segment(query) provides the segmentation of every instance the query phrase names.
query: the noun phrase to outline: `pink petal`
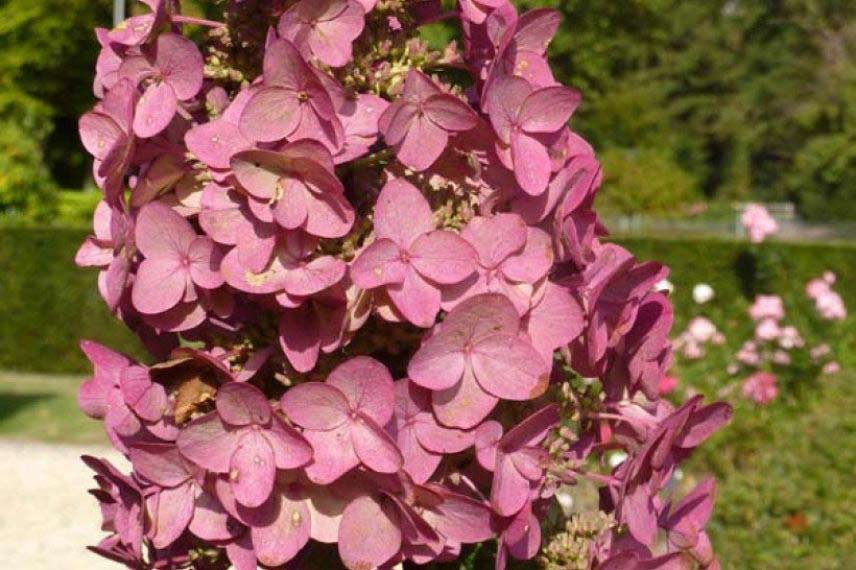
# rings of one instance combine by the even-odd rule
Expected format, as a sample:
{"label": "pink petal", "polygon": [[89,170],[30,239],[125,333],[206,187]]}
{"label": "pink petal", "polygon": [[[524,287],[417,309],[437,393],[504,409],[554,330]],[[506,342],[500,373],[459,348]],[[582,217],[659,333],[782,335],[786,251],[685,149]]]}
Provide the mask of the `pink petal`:
{"label": "pink petal", "polygon": [[315,367],[320,353],[321,343],[318,316],[308,303],[304,306],[284,312],[279,325],[279,333],[280,345],[292,367],[299,372],[305,373],[310,371]]}
{"label": "pink petal", "polygon": [[289,294],[302,297],[311,296],[331,287],[343,279],[347,270],[347,266],[342,260],[329,256],[322,256],[314,259],[301,267],[286,272],[283,281],[284,288]]}
{"label": "pink petal", "polygon": [[408,375],[416,384],[431,390],[441,390],[451,388],[458,384],[464,372],[465,362],[463,351],[463,343],[460,339],[439,333],[428,339],[411,359],[408,365]]}
{"label": "pink petal", "polygon": [[511,525],[504,534],[504,540],[510,553],[515,559],[522,560],[528,560],[534,558],[541,548],[542,536],[540,523],[535,514],[531,512],[531,508],[527,508],[520,512]]}
{"label": "pink petal", "polygon": [[364,570],[381,566],[397,554],[401,547],[402,533],[398,525],[397,517],[391,513],[389,508],[384,507],[372,496],[362,496],[352,501],[344,511],[340,527],[338,540],[340,557],[349,570]]}
{"label": "pink petal", "polygon": [[191,477],[186,460],[181,456],[179,450],[174,445],[166,444],[150,444],[136,444],[129,449],[129,457],[134,467],[134,471],[151,482],[163,487],[176,487],[183,484]]}
{"label": "pink petal", "polygon": [[251,195],[262,200],[271,201],[277,197],[282,184],[282,180],[289,168],[289,161],[283,154],[267,150],[246,150],[233,155],[230,161],[231,168],[240,185]]}
{"label": "pink petal", "polygon": [[127,405],[142,419],[149,422],[156,422],[160,420],[170,407],[166,392],[162,385],[152,383],[147,370],[142,367],[134,366],[123,371],[121,376],[120,385],[121,391]]}
{"label": "pink petal", "polygon": [[468,131],[476,127],[478,123],[478,117],[473,111],[470,106],[453,95],[439,94],[431,97],[424,103],[424,111],[431,121],[446,131],[455,132],[461,132]]}
{"label": "pink petal", "polygon": [[308,221],[310,204],[311,199],[303,183],[297,179],[283,176],[278,184],[282,195],[276,201],[273,211],[275,221],[281,226],[287,229],[298,229]]}
{"label": "pink petal", "polygon": [[343,425],[335,429],[328,431],[305,431],[304,435],[311,445],[314,451],[313,461],[305,469],[306,474],[312,482],[321,485],[328,485],[352,469],[358,466],[360,462],[354,450],[351,441],[350,431],[348,425]]}
{"label": "pink petal", "polygon": [[293,559],[307,543],[309,539],[311,521],[309,511],[304,501],[293,500],[281,492],[277,492],[271,499],[270,506],[266,506],[264,519],[271,522],[262,526],[252,526],[251,531],[253,548],[260,563],[270,567],[278,567]]}
{"label": "pink petal", "polygon": [[170,207],[159,202],[152,202],[142,207],[137,216],[135,231],[136,245],[147,258],[159,258],[176,259],[188,251],[191,244],[197,237],[191,225],[182,217]]}
{"label": "pink petal", "polygon": [[173,489],[163,489],[152,499],[157,507],[151,512],[152,522],[152,527],[149,531],[154,547],[160,549],[165,548],[177,540],[188,526],[193,515],[194,507],[194,487],[190,484],[185,484]]}
{"label": "pink petal", "polygon": [[138,268],[132,291],[132,301],[135,308],[142,313],[153,315],[163,313],[176,306],[183,298],[187,288],[188,272],[175,261],[165,261],[155,258],[153,259],[145,259]]}
{"label": "pink petal", "polygon": [[511,255],[522,250],[526,243],[528,233],[526,224],[517,214],[498,214],[488,217],[476,217],[472,219],[462,232],[461,236],[477,250],[480,263],[487,268],[495,268]]}
{"label": "pink petal", "polygon": [[240,527],[228,514],[215,496],[207,491],[202,490],[196,497],[193,518],[188,527],[191,533],[203,540],[210,541],[223,541],[233,539],[240,531]]}
{"label": "pink petal", "polygon": [[366,289],[371,289],[393,283],[399,283],[403,281],[406,267],[401,258],[402,253],[398,245],[390,239],[381,238],[363,250],[351,266],[351,276],[357,286]]}
{"label": "pink petal", "polygon": [[475,431],[475,440],[476,456],[479,464],[485,469],[492,472],[496,470],[497,466],[496,464],[498,445],[503,436],[503,427],[499,422],[492,420],[482,423]]}
{"label": "pink petal", "polygon": [[269,421],[271,416],[270,404],[262,391],[254,386],[246,383],[230,382],[220,388],[216,396],[216,403],[217,411],[222,419],[227,423],[236,426],[243,426],[252,424],[263,425]]}
{"label": "pink petal", "polygon": [[332,191],[328,189],[320,193],[316,192],[309,192],[307,202],[308,216],[304,228],[307,233],[314,236],[326,238],[337,238],[345,236],[351,229],[355,220],[355,211],[342,192],[338,188]]}
{"label": "pink petal", "polygon": [[308,499],[306,503],[311,515],[311,538],[325,544],[335,544],[338,539],[339,528],[343,511],[348,504],[346,500],[334,494],[325,488],[310,486]]}
{"label": "pink petal", "polygon": [[403,463],[402,469],[408,473],[416,483],[420,484],[428,481],[439,465],[443,457],[442,453],[434,453],[426,450],[417,437],[413,426],[406,426],[397,430],[395,434],[396,443],[402,455]]}
{"label": "pink petal", "polygon": [[432,396],[432,404],[435,415],[441,424],[451,427],[463,429],[470,429],[476,426],[489,415],[499,401],[499,399],[484,391],[475,379],[468,367],[463,374],[461,382],[450,388],[434,392]]}
{"label": "pink petal", "polygon": [[216,289],[224,284],[224,280],[222,276],[219,272],[219,266],[222,255],[219,250],[211,239],[207,237],[200,237],[193,241],[188,250],[190,276],[195,284],[206,289]]}
{"label": "pink petal", "polygon": [[95,378],[91,378],[82,384],[78,392],[78,405],[85,414],[94,419],[103,419],[107,412],[107,391],[108,387],[102,382]]}
{"label": "pink petal", "polygon": [[75,264],[80,267],[106,267],[112,262],[114,255],[112,248],[101,244],[95,237],[88,237],[79,248],[75,256]]}
{"label": "pink petal", "polygon": [[402,179],[394,179],[386,184],[378,198],[375,207],[374,229],[377,237],[390,239],[403,248],[408,248],[417,237],[434,229],[431,210],[427,201],[413,185]]}
{"label": "pink petal", "polygon": [[519,450],[525,447],[531,447],[539,445],[547,436],[549,432],[558,425],[560,420],[558,405],[548,405],[534,413],[511,429],[502,441],[502,449],[509,453]]}
{"label": "pink petal", "polygon": [[541,354],[547,364],[551,366],[553,351],[570,343],[580,335],[584,327],[585,319],[583,311],[579,303],[573,295],[567,288],[551,283],[546,283],[544,294],[539,304],[530,312],[527,318],[527,332],[532,344]]}
{"label": "pink petal", "polygon": [[249,530],[236,541],[228,542],[225,547],[228,559],[234,566],[236,570],[257,570],[257,560],[252,545],[251,533]]}
{"label": "pink petal", "polygon": [[232,489],[238,502],[248,507],[257,507],[263,504],[270,496],[273,490],[276,472],[275,461],[272,448],[265,437],[257,430],[247,430],[239,439],[230,463],[229,474]]}
{"label": "pink petal", "polygon": [[185,143],[190,151],[200,160],[212,168],[224,170],[229,169],[231,157],[238,152],[246,150],[252,147],[252,142],[247,139],[236,125],[221,119],[195,126],[185,134]]}
{"label": "pink petal", "polygon": [[513,464],[520,474],[528,480],[534,483],[538,483],[544,475],[544,467],[549,458],[546,450],[537,448],[525,448],[510,455]]}
{"label": "pink petal", "polygon": [[156,63],[164,79],[173,89],[179,100],[186,101],[198,94],[203,84],[203,57],[195,43],[182,35],[174,33],[166,33],[158,36],[156,44],[157,48]]}
{"label": "pink petal", "polygon": [[178,100],[172,87],[167,83],[156,83],[149,86],[139,101],[133,125],[135,134],[141,138],[150,138],[160,133],[167,128],[178,110]]}
{"label": "pink petal", "polygon": [[264,431],[264,435],[273,450],[276,468],[286,470],[302,467],[311,461],[313,453],[311,445],[297,430],[286,423],[278,415],[274,414],[269,429]]}
{"label": "pink petal", "polygon": [[581,102],[581,96],[579,92],[563,86],[553,86],[544,88],[533,92],[522,105],[520,113],[520,125],[525,131],[535,133],[552,133],[564,127],[571,116]]}
{"label": "pink petal", "polygon": [[472,368],[476,379],[485,390],[502,399],[521,401],[532,399],[541,395],[546,389],[549,378],[544,362],[538,353],[529,343],[515,336],[502,334],[498,334],[483,340],[473,350],[471,357]]}
{"label": "pink petal", "polygon": [[431,327],[434,323],[441,304],[441,294],[438,288],[428,282],[411,267],[408,267],[405,272],[405,277],[403,283],[390,285],[387,289],[387,293],[392,301],[405,318],[413,324],[425,328]]}
{"label": "pink petal", "polygon": [[407,133],[401,143],[396,146],[396,153],[399,160],[405,165],[418,172],[428,169],[443,153],[448,143],[449,134],[426,117],[417,114],[411,121]]}
{"label": "pink petal", "polygon": [[468,544],[480,543],[489,540],[495,536],[491,523],[491,510],[486,504],[456,493],[446,492],[442,494],[443,501],[430,509],[426,509],[423,514],[426,521],[445,537],[453,541]]}
{"label": "pink petal", "polygon": [[439,284],[454,284],[462,281],[474,273],[477,261],[477,254],[471,245],[458,235],[447,231],[432,231],[421,236],[413,243],[409,251],[412,264],[421,275]]}
{"label": "pink petal", "polygon": [[381,473],[396,473],[402,468],[403,459],[393,440],[378,426],[370,419],[362,416],[351,423],[350,428],[351,436],[355,451],[361,462],[371,470]]}
{"label": "pink petal", "polygon": [[345,396],[350,404],[351,408],[360,412],[382,427],[386,425],[392,417],[395,400],[394,383],[388,369],[381,363],[370,357],[361,356],[353,358],[341,364],[331,372],[327,379],[327,383],[341,391]]}
{"label": "pink petal", "polygon": [[394,146],[398,145],[403,141],[418,110],[416,106],[403,100],[398,100],[388,106],[379,119],[379,128],[388,144]]}
{"label": "pink petal", "polygon": [[117,145],[122,143],[126,135],[115,121],[107,115],[97,112],[90,112],[83,115],[79,122],[79,128],[81,140],[87,151],[99,160],[105,160],[108,156],[109,151]]}
{"label": "pink petal", "polygon": [[549,235],[541,229],[529,227],[526,244],[523,250],[507,259],[502,265],[502,273],[511,280],[527,283],[534,283],[546,276],[553,264],[554,258],[554,253],[552,241]]}
{"label": "pink petal", "polygon": [[518,117],[520,109],[534,88],[526,80],[512,76],[504,78],[492,86],[487,95],[487,100],[491,123],[502,142],[507,144],[511,142],[511,133],[518,124]]}
{"label": "pink petal", "polygon": [[509,456],[499,454],[497,458],[497,464],[491,489],[491,504],[496,512],[502,516],[512,516],[521,510],[529,497],[530,491],[530,482],[520,474]]}
{"label": "pink petal", "polygon": [[512,158],[515,166],[514,170],[516,178],[521,187],[526,193],[534,196],[542,194],[546,190],[550,180],[552,165],[547,149],[542,142],[527,134],[520,131],[516,131],[512,134],[511,143]]}
{"label": "pink petal", "polygon": [[290,420],[303,427],[312,430],[332,430],[343,425],[347,421],[350,408],[347,398],[338,388],[318,382],[306,382],[290,388],[283,396],[280,403],[282,409]]}
{"label": "pink petal", "polygon": [[301,104],[295,91],[275,86],[262,88],[253,95],[241,116],[240,123],[240,128],[244,136],[250,140],[262,142],[273,142],[281,140],[292,134],[299,125],[301,114]]}
{"label": "pink petal", "polygon": [[217,413],[210,413],[192,421],[182,429],[176,442],[180,451],[185,457],[201,467],[219,473],[225,473],[229,471],[231,458],[237,444],[237,432],[227,430],[225,425]]}
{"label": "pink petal", "polygon": [[418,439],[426,449],[435,453],[443,454],[460,453],[474,444],[474,432],[450,428],[439,425],[429,412],[426,419],[421,419],[415,423],[414,428]]}

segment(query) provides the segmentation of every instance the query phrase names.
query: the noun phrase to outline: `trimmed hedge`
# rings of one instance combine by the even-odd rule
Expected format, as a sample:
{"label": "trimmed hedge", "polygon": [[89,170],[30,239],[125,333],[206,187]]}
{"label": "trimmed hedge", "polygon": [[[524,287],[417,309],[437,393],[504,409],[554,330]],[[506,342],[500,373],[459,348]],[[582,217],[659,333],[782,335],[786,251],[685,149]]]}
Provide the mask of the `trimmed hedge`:
{"label": "trimmed hedge", "polygon": [[133,336],[109,312],[97,291],[97,271],[78,269],[73,260],[78,247],[88,233],[87,229],[65,229],[0,228],[0,347],[0,369],[62,373],[90,372],[88,362],[78,348],[79,338],[89,338],[137,355],[142,353]]}
{"label": "trimmed hedge", "polygon": [[[88,363],[78,349],[79,338],[90,338],[138,356],[144,354],[134,337],[109,314],[96,289],[96,271],[78,269],[73,262],[75,252],[87,233],[87,229],[67,228],[43,229],[6,227],[0,229],[0,334],[0,369],[63,373],[88,372]],[[746,243],[720,240],[673,240],[629,238],[617,240],[643,259],[659,259],[674,269],[670,278],[676,286],[675,300],[680,312],[694,310],[690,295],[694,283],[705,282],[713,286],[719,299],[730,303],[718,305],[742,311],[752,294],[752,262],[745,257]],[[769,286],[784,297],[789,306],[792,302],[808,307],[803,291],[806,280],[830,268],[839,275],[837,288],[850,308],[856,310],[856,256],[856,247],[845,245],[804,245],[771,243],[765,246],[763,258],[774,260],[767,269]],[[682,327],[689,315],[679,314],[676,327]],[[723,317],[735,319],[741,315],[729,309]],[[844,327],[845,334],[853,336],[852,327]]]}

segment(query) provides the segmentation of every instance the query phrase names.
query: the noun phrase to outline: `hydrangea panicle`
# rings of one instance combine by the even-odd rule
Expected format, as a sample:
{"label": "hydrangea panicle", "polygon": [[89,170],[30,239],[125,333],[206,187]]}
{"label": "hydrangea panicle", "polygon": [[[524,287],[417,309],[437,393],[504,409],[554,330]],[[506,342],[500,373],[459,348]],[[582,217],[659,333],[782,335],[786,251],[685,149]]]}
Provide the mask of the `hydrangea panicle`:
{"label": "hydrangea panicle", "polygon": [[[77,252],[76,263],[99,270],[98,287],[108,306],[149,348],[155,362],[147,366],[88,340],[81,344],[95,371],[78,392],[81,410],[104,424],[109,440],[131,463],[129,475],[89,456],[107,536],[92,551],[129,568],[337,568],[369,570],[451,563],[474,555],[474,546],[496,540],[496,569],[518,560],[563,555],[572,521],[553,518],[563,486],[587,477],[600,487],[588,517],[602,522],[581,540],[587,569],[672,568],[686,560],[711,569],[717,564],[706,532],[715,489],[709,481],[677,499],[670,482],[681,461],[729,418],[730,408],[693,399],[676,408],[660,397],[670,386],[672,306],[661,285],[669,270],[602,239],[607,233],[595,209],[603,172],[592,147],[568,126],[582,95],[556,81],[546,54],[561,22],[556,9],[519,12],[509,0],[460,0],[453,11],[440,1],[308,0],[221,3],[223,23],[182,15],[179,1],[145,0],[148,10],[96,35],[101,48],[93,84],[98,103],[80,119],[80,135],[104,197],[94,215],[94,231]],[[783,351],[802,342],[799,333],[779,324],[775,304],[762,298],[753,310]],[[464,44],[436,51],[421,41],[421,26],[441,20],[460,25]],[[826,280],[809,288],[826,314],[838,314]],[[707,322],[692,325],[693,339],[716,336]]]}

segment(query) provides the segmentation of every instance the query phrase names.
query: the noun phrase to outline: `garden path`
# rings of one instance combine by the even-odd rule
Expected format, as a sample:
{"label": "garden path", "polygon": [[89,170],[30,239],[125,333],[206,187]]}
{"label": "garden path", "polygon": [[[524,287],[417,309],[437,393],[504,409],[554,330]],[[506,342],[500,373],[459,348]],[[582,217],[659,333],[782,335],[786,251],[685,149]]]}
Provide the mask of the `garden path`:
{"label": "garden path", "polygon": [[100,515],[96,500],[85,491],[94,486],[91,472],[78,458],[85,453],[108,458],[118,466],[125,467],[124,459],[114,451],[102,447],[88,446],[55,445],[16,440],[0,439],[0,540],[0,550],[4,558],[3,568],[23,570],[115,570],[117,566],[89,552],[84,546],[97,543],[103,534],[100,530]]}

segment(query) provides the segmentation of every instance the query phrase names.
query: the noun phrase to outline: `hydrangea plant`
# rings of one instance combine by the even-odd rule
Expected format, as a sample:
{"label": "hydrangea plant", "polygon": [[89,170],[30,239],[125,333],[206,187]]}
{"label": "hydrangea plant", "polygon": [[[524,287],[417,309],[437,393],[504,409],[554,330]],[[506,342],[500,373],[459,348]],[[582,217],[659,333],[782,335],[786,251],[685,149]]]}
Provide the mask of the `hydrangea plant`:
{"label": "hydrangea plant", "polygon": [[[582,96],[555,81],[545,54],[560,23],[556,10],[542,9],[520,14],[509,0],[461,0],[453,9],[438,0],[228,0],[221,22],[187,17],[176,0],[143,0],[148,8],[111,30],[97,30],[102,49],[93,86],[99,103],[80,119],[80,132],[105,198],[95,213],[94,233],[79,250],[78,264],[99,268],[99,289],[107,305],[146,345],[153,359],[143,364],[87,340],[82,346],[96,372],[79,390],[82,411],[103,422],[110,440],[129,460],[130,474],[90,456],[107,537],[91,550],[130,568],[307,568],[388,569],[453,562],[504,569],[513,558],[549,568],[613,569],[719,568],[705,529],[716,489],[711,479],[690,490],[675,487],[672,476],[680,462],[730,418],[730,407],[696,398],[677,406],[658,397],[671,360],[672,305],[655,286],[668,270],[607,241],[593,203],[603,177],[593,150],[568,124]],[[459,28],[463,43],[432,51],[420,38],[422,26],[442,20]],[[627,460],[607,461],[619,449]]]}

